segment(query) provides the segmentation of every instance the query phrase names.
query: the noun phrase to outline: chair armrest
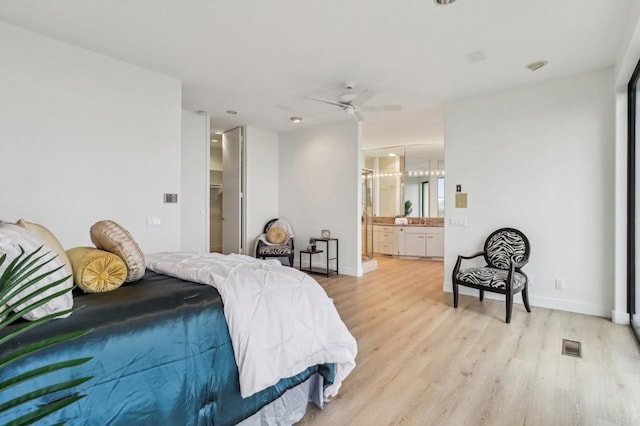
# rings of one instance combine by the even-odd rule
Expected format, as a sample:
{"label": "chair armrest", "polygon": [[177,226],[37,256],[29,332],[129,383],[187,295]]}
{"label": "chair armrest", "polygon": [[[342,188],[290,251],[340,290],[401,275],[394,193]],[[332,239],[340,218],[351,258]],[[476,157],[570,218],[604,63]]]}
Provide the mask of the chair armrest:
{"label": "chair armrest", "polygon": [[484,251],[480,251],[470,256],[466,256],[458,255],[456,263],[452,272],[452,276],[454,281],[456,276],[459,271],[463,259],[469,260],[467,259],[472,259],[479,256],[484,255]]}
{"label": "chair armrest", "polygon": [[469,256],[465,256],[459,255],[458,258],[463,259],[470,259],[484,255],[484,253],[483,251],[479,251]]}

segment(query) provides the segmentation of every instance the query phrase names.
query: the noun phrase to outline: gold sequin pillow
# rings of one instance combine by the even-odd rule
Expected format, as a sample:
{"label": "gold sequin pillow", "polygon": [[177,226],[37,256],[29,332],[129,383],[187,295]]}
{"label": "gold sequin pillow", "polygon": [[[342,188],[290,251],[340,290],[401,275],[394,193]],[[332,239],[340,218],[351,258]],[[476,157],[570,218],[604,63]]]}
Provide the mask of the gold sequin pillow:
{"label": "gold sequin pillow", "polygon": [[87,293],[97,293],[111,291],[116,289],[124,283],[127,276],[127,267],[123,260],[118,256],[112,253],[98,249],[89,247],[76,247],[67,251],[73,270],[73,276],[75,284]]}
{"label": "gold sequin pillow", "polygon": [[145,261],[144,256],[140,248],[131,235],[127,230],[115,222],[110,220],[104,220],[96,223],[91,227],[90,232],[91,239],[97,248],[117,255],[123,260],[126,265],[128,270],[126,282],[136,281],[143,277],[145,270]]}
{"label": "gold sequin pillow", "polygon": [[268,242],[272,244],[282,244],[286,241],[287,237],[287,233],[283,229],[279,227],[271,227],[267,233],[266,237]]}

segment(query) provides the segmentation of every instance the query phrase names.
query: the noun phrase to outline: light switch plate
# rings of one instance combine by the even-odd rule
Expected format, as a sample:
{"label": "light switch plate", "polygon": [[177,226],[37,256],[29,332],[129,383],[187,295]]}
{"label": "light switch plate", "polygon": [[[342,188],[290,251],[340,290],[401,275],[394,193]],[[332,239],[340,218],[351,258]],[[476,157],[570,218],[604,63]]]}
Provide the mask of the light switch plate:
{"label": "light switch plate", "polygon": [[147,227],[150,228],[157,228],[162,227],[162,219],[159,217],[147,217]]}
{"label": "light switch plate", "polygon": [[449,224],[450,226],[459,227],[466,227],[467,225],[467,218],[465,217],[450,217],[449,220]]}

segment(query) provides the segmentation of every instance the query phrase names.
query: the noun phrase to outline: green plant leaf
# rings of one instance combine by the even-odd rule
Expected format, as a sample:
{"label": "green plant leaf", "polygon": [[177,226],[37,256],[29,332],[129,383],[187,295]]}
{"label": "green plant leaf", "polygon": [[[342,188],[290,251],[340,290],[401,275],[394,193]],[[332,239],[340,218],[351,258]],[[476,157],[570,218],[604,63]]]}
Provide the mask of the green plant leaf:
{"label": "green plant leaf", "polygon": [[[85,395],[72,395],[50,403],[31,413],[25,415],[6,424],[6,426],[24,426],[31,425],[35,422],[45,417],[50,414],[63,408],[87,396]],[[54,425],[63,425],[65,422],[59,422]]]}
{"label": "green plant leaf", "polygon": [[[23,333],[37,326],[47,322],[60,316],[73,313],[82,309],[84,305],[81,306],[51,314],[34,321],[30,321],[18,327],[13,331],[0,338],[0,345],[1,345]],[[3,326],[3,322],[0,322],[0,328],[4,327]],[[4,321],[8,321],[8,319]]]}
{"label": "green plant leaf", "polygon": [[4,381],[5,382],[0,382],[0,391],[23,382],[30,379],[55,371],[83,364],[92,359],[92,357],[84,357],[47,365],[34,369]]}
{"label": "green plant leaf", "polygon": [[31,400],[77,386],[93,378],[92,376],[90,377],[84,377],[70,380],[41,388],[37,390],[29,392],[4,403],[0,404],[0,412],[2,412]]}
{"label": "green plant leaf", "polygon": [[[58,256],[49,256],[51,252],[44,252],[42,246],[28,255],[20,245],[20,254],[12,260],[0,276],[0,315],[7,313],[14,306],[27,305],[18,311],[8,315],[0,323],[0,330],[14,322],[24,315],[73,289],[63,289],[44,297],[43,293],[61,284],[69,278],[68,276],[45,285],[35,291],[29,292],[31,287],[60,270],[62,266],[41,273],[42,268]],[[92,330],[83,330],[44,339],[16,350],[0,359],[0,369],[21,358],[33,354],[42,349],[83,336]],[[85,364],[92,357],[86,357],[49,364],[6,379],[0,383],[0,392],[15,385],[52,372]],[[57,392],[75,387],[91,379],[93,377],[83,377],[43,387],[0,404],[0,412],[4,412],[26,402]],[[30,424],[85,397],[76,393],[47,404],[8,423],[10,425],[25,425]],[[52,320],[56,317],[74,312],[82,308],[82,306],[45,316],[35,321],[21,325],[0,338],[0,346],[23,333]],[[10,306],[8,301],[19,295],[24,291],[28,293]],[[7,254],[0,255],[0,267],[6,262]],[[33,303],[29,303],[38,296],[43,298]]]}
{"label": "green plant leaf", "polygon": [[[2,328],[4,323],[10,324],[26,314],[43,305],[51,300],[73,290],[72,289],[67,289],[67,288],[60,290],[33,303],[20,310],[13,313],[0,323],[0,328]],[[62,283],[66,279],[62,279],[51,283],[37,290],[30,293],[14,304],[17,306],[26,303],[32,298],[34,298],[45,292],[51,288],[55,287]],[[8,303],[1,300],[0,300],[0,303]],[[60,314],[56,315],[60,317]]]}
{"label": "green plant leaf", "polygon": [[3,358],[0,359],[0,368],[1,368],[18,359],[28,355],[40,349],[77,338],[86,334],[92,330],[83,330],[79,331],[68,333],[41,340],[41,341],[34,343],[13,352]]}

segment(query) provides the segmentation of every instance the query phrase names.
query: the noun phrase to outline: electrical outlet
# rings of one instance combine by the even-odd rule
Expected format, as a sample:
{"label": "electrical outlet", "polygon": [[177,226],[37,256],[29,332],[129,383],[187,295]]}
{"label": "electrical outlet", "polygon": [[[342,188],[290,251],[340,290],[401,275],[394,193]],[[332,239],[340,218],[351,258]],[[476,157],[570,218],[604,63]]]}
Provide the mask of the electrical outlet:
{"label": "electrical outlet", "polygon": [[560,291],[565,290],[565,280],[563,279],[556,279],[555,282],[555,288]]}

